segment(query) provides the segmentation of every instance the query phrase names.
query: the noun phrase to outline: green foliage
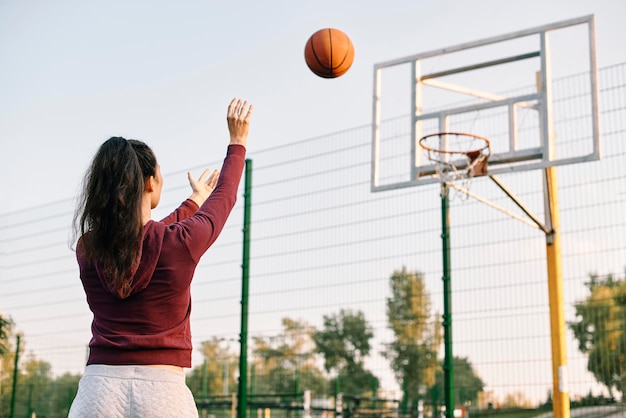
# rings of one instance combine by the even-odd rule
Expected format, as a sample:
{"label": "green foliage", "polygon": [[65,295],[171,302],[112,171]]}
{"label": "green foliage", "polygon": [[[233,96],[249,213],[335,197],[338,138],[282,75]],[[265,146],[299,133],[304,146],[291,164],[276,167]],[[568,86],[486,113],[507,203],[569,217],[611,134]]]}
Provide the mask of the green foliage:
{"label": "green foliage", "polygon": [[22,405],[27,406],[29,415],[33,411],[40,411],[47,410],[47,405],[44,404],[44,395],[49,389],[53,380],[50,364],[42,360],[37,359],[32,355],[30,355],[22,364],[20,375],[18,382],[18,399]]}
{"label": "green foliage", "polygon": [[387,298],[387,317],[389,326],[393,332],[395,337],[394,341],[388,344],[383,354],[390,362],[398,382],[413,399],[418,394],[420,387],[431,387],[435,382],[435,371],[438,367],[437,354],[442,341],[441,327],[437,317],[431,315],[431,305],[430,296],[425,287],[424,278],[422,272],[408,272],[404,266],[401,271],[395,271],[390,278],[391,297]]}
{"label": "green foliage", "polygon": [[203,364],[192,369],[187,377],[186,382],[196,399],[200,399],[206,396],[217,396],[228,395],[237,391],[237,382],[234,374],[238,372],[238,355],[229,351],[228,347],[224,346],[221,339],[215,337],[210,340],[202,342],[200,350],[202,352],[204,360]]}
{"label": "green foliage", "polygon": [[282,319],[283,331],[280,335],[269,337],[253,337],[253,358],[252,365],[254,372],[250,380],[252,389],[251,393],[291,393],[304,388],[320,393],[326,385],[323,376],[316,363],[316,358],[312,336],[314,329],[309,324],[287,318]]}
{"label": "green foliage", "polygon": [[53,380],[40,401],[42,406],[36,411],[50,411],[48,415],[41,413],[37,416],[43,416],[45,415],[49,417],[55,416],[62,417],[66,417],[72,402],[77,393],[78,385],[81,376],[68,373],[66,373]]}
{"label": "green foliage", "polygon": [[7,316],[0,315],[0,417],[8,416],[10,407],[10,403],[12,384],[12,379],[14,364],[15,349],[11,343],[14,339],[14,324],[11,318]]}
{"label": "green foliage", "polygon": [[[455,403],[462,405],[469,401],[473,405],[477,405],[478,397],[478,393],[483,391],[485,385],[481,378],[477,375],[468,359],[463,357],[453,357],[454,385]],[[443,395],[444,391],[444,381],[443,370],[439,369],[435,376],[437,389],[436,393]]]}
{"label": "green foliage", "polygon": [[[609,405],[616,404],[616,399],[612,398],[608,398],[601,394],[595,396],[590,389],[587,395],[571,401],[571,409],[576,408],[592,406],[596,406]],[[551,406],[551,401],[549,405]]]}
{"label": "green foliage", "polygon": [[10,348],[9,339],[12,334],[13,326],[13,322],[10,317],[6,317],[0,313],[0,357],[3,357],[10,352]]}
{"label": "green foliage", "polygon": [[339,379],[342,392],[354,395],[362,395],[368,392],[372,392],[374,387],[378,387],[378,379],[364,367],[364,361],[371,349],[370,341],[373,337],[373,330],[367,322],[363,313],[359,311],[355,313],[349,310],[342,310],[337,314],[324,316],[324,326],[322,330],[315,331],[312,336],[316,346],[316,351],[324,357],[324,363],[326,371],[334,371]]}
{"label": "green foliage", "polygon": [[376,396],[380,383],[378,378],[370,371],[366,369],[361,365],[352,365],[340,370],[338,377],[340,390],[342,393],[357,396]]}
{"label": "green foliage", "polygon": [[[19,417],[30,417],[34,412],[37,416],[54,417],[66,417],[77,390],[80,375],[65,374],[57,378],[52,375],[52,369],[49,363],[35,357],[31,354],[25,360],[21,361],[17,376],[17,381],[14,416]],[[13,367],[11,367],[11,373],[7,375],[3,374],[0,383],[1,394],[0,416],[9,416],[12,385],[12,377]],[[21,347],[25,345],[23,338]]]}
{"label": "green foliage", "polygon": [[581,352],[588,355],[588,369],[600,383],[604,384],[613,397],[613,389],[624,395],[626,388],[626,315],[626,280],[617,280],[612,275],[602,278],[592,274],[587,285],[589,293],[585,300],[575,304],[576,320],[568,324],[578,342],[578,347]]}

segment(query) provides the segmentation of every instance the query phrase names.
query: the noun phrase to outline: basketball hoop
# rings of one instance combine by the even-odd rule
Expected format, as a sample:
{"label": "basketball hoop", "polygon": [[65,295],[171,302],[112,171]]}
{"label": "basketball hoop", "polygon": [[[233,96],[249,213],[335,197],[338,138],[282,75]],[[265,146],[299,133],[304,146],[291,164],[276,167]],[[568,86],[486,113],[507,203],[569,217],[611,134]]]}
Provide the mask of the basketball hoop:
{"label": "basketball hoop", "polygon": [[428,158],[435,166],[434,174],[438,179],[441,185],[459,180],[464,181],[464,186],[468,187],[472,178],[486,175],[488,170],[488,160],[490,153],[490,141],[485,137],[471,133],[457,132],[441,132],[423,136],[419,141],[419,146],[427,152]]}

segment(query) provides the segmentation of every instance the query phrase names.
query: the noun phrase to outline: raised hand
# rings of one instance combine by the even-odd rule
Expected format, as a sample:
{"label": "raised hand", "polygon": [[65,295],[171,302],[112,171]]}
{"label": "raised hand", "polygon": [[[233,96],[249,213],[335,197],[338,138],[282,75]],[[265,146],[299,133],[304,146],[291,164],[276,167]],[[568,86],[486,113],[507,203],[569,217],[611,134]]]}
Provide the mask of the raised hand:
{"label": "raised hand", "polygon": [[251,115],[253,110],[253,106],[248,104],[248,102],[236,98],[231,101],[228,107],[227,119],[228,127],[230,134],[230,144],[237,144],[246,146]]}
{"label": "raised hand", "polygon": [[193,177],[190,172],[187,173],[189,182],[192,189],[191,199],[201,207],[204,201],[208,198],[215,188],[219,177],[219,171],[214,169],[210,176],[209,175],[210,170],[206,169],[197,181]]}

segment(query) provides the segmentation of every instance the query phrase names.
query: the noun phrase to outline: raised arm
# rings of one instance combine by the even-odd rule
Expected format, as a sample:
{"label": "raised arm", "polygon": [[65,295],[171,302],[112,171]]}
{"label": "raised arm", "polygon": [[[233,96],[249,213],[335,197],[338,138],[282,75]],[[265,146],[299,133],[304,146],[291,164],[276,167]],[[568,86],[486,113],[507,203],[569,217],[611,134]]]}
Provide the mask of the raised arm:
{"label": "raised arm", "polygon": [[190,254],[195,260],[199,259],[220,234],[236,201],[238,188],[241,178],[244,166],[249,125],[253,107],[246,102],[238,99],[233,99],[228,107],[227,120],[230,138],[227,154],[218,177],[216,171],[204,182],[208,170],[200,178],[198,182],[193,182],[190,177],[193,193],[188,202],[194,202],[200,206],[196,213],[192,216],[170,227],[178,229],[178,237],[188,249]]}
{"label": "raised arm", "polygon": [[[229,105],[227,113],[227,121],[230,137],[229,145],[240,145],[244,147],[247,145],[247,141],[250,119],[252,114],[253,106],[239,99],[233,99]],[[210,170],[206,169],[197,181],[188,172],[188,177],[192,190],[192,194],[189,199],[193,200],[200,207],[211,194],[216,187],[219,175],[219,171],[215,170],[208,176]]]}
{"label": "raised arm", "polygon": [[[215,189],[217,185],[220,173],[218,170],[213,170],[209,177],[210,169],[206,169],[196,181],[190,172],[187,173],[192,192],[191,196],[178,208],[160,221],[167,224],[181,221],[188,218],[194,214],[203,204]],[[253,106],[244,101],[234,98],[228,106],[227,117],[227,121],[230,137],[229,145],[237,145],[246,146]],[[193,202],[198,206],[194,207]]]}

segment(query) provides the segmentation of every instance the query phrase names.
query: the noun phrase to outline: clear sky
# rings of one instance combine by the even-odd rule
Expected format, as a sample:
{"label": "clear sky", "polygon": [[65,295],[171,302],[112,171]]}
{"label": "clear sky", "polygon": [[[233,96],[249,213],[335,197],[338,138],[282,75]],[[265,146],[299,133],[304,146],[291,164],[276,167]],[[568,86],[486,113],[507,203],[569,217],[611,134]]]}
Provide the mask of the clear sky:
{"label": "clear sky", "polygon": [[[371,123],[373,67],[376,63],[589,14],[596,14],[599,67],[626,62],[625,31],[626,2],[619,0],[389,0],[348,0],[186,1],[140,0],[134,1],[0,0],[0,215],[73,198],[91,157],[103,141],[114,134],[144,140],[155,150],[164,174],[181,171],[181,184],[189,167],[203,167],[208,162],[222,159],[228,139],[225,120],[227,103],[234,97],[246,98],[256,106],[248,146],[254,152]],[[354,64],[347,74],[335,80],[321,79],[310,72],[304,63],[304,46],[310,34],[323,27],[338,27],[350,36],[356,49]]]}
{"label": "clear sky", "polygon": [[[615,0],[532,0],[520,2],[497,0],[411,0],[294,1],[234,2],[186,1],[174,3],[162,0],[89,2],[64,0],[0,1],[0,202],[0,214],[72,197],[87,164],[99,144],[113,134],[145,140],[154,148],[166,173],[220,159],[227,140],[224,109],[233,96],[248,98],[256,107],[249,149],[261,149],[371,123],[372,67],[378,62],[593,13],[597,15],[599,67],[626,61],[626,50],[623,46],[626,3]],[[327,80],[316,77],[306,68],[303,57],[304,44],[312,32],[324,27],[339,27],[352,38],[357,53],[352,69],[340,79]]]}

